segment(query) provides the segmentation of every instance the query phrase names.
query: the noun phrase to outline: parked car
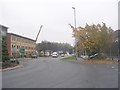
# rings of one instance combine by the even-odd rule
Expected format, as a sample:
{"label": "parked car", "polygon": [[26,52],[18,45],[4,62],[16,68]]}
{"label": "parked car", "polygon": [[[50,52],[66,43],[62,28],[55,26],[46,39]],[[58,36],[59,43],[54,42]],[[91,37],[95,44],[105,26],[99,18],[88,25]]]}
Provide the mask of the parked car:
{"label": "parked car", "polygon": [[32,56],[31,54],[31,58],[37,58],[37,55],[33,54]]}
{"label": "parked car", "polygon": [[89,57],[88,55],[81,55],[81,58],[86,59],[90,58]]}
{"label": "parked car", "polygon": [[64,57],[66,55],[62,54],[61,53],[61,57]]}
{"label": "parked car", "polygon": [[97,52],[96,54],[89,56],[90,58],[91,59],[99,55],[98,54]]}
{"label": "parked car", "polygon": [[58,53],[57,52],[53,52],[52,55],[52,57],[58,57]]}
{"label": "parked car", "polygon": [[50,54],[51,53],[47,52],[45,54],[46,57],[50,56]]}

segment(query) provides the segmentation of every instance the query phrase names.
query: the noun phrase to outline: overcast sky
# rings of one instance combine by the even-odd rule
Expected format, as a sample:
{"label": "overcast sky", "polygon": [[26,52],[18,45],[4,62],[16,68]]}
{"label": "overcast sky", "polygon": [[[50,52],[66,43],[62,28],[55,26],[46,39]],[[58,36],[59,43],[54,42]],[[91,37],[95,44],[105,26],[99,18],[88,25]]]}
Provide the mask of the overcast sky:
{"label": "overcast sky", "polygon": [[112,29],[117,30],[118,28],[118,1],[120,0],[1,0],[0,3],[0,24],[5,25],[8,27],[9,27],[8,32],[17,33],[15,34],[23,35],[32,39],[35,39],[40,27],[40,25],[43,25],[43,27],[37,42],[40,42],[44,40],[58,42],[65,42],[69,43],[73,45],[74,43],[74,39],[72,36],[72,30],[68,24],[70,24],[74,25],[74,15],[72,7],[74,7],[76,8],[76,12],[77,26],[85,26],[86,22],[87,23],[90,25],[94,23],[94,24],[98,24],[98,23],[102,24],[102,22],[106,23],[107,25],[112,27]]}

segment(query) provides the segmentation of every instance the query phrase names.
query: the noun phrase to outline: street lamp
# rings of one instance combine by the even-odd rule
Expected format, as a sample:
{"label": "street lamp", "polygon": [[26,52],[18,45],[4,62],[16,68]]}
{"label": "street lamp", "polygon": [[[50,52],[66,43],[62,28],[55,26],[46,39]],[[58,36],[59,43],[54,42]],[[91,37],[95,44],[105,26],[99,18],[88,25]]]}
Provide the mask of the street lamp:
{"label": "street lamp", "polygon": [[74,23],[75,27],[74,27],[76,30],[76,11],[75,7],[72,7],[72,8],[74,11]]}
{"label": "street lamp", "polygon": [[[0,25],[0,61],[2,61],[2,27]],[[1,64],[1,66],[2,66],[2,65]]]}
{"label": "street lamp", "polygon": [[[74,11],[74,30],[76,30],[76,11],[75,7],[72,7],[72,8]],[[75,47],[76,57],[76,61],[77,59],[77,40],[75,38],[75,43],[76,43]]]}

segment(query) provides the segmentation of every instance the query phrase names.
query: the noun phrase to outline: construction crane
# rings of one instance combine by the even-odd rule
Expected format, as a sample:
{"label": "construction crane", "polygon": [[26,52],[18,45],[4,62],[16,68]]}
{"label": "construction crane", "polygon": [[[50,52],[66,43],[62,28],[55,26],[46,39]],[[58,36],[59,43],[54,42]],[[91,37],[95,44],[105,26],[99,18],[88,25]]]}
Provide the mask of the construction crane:
{"label": "construction crane", "polygon": [[[36,52],[32,55],[30,56],[33,58],[37,58],[38,56],[37,48],[37,44],[36,43],[35,51]],[[37,41],[38,37],[40,33],[43,26],[44,25],[41,25],[38,33],[35,40],[35,44]]]}
{"label": "construction crane", "polygon": [[41,25],[38,33],[36,38],[35,42],[37,42],[38,37],[40,33],[43,26],[44,25]]}

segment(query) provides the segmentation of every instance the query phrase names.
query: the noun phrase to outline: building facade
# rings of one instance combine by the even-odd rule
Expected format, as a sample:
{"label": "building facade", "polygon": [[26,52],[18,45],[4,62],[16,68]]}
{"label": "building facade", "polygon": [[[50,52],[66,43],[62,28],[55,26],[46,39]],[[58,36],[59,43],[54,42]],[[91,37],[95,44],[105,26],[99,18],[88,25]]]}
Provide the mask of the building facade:
{"label": "building facade", "polygon": [[[2,38],[7,36],[7,31],[8,27],[1,25],[0,26],[0,60],[2,60]],[[6,40],[6,39],[5,38],[5,40]]]}
{"label": "building facade", "polygon": [[7,31],[8,27],[1,25],[0,26],[0,35],[3,36],[7,36]]}
{"label": "building facade", "polygon": [[8,27],[1,25],[0,26],[0,54],[1,56],[2,46],[2,37],[6,37],[7,35],[7,31]]}
{"label": "building facade", "polygon": [[29,57],[34,54],[36,53],[36,44],[35,40],[25,37],[15,34],[11,33],[8,33],[7,36],[7,45],[8,49],[9,57],[13,57],[15,52],[17,58],[18,57],[24,57],[22,56],[26,57]]}
{"label": "building facade", "polygon": [[120,59],[120,30],[117,30],[114,32],[115,36],[114,42],[113,46],[114,44],[113,48],[114,46],[113,51],[117,53],[118,58]]}

